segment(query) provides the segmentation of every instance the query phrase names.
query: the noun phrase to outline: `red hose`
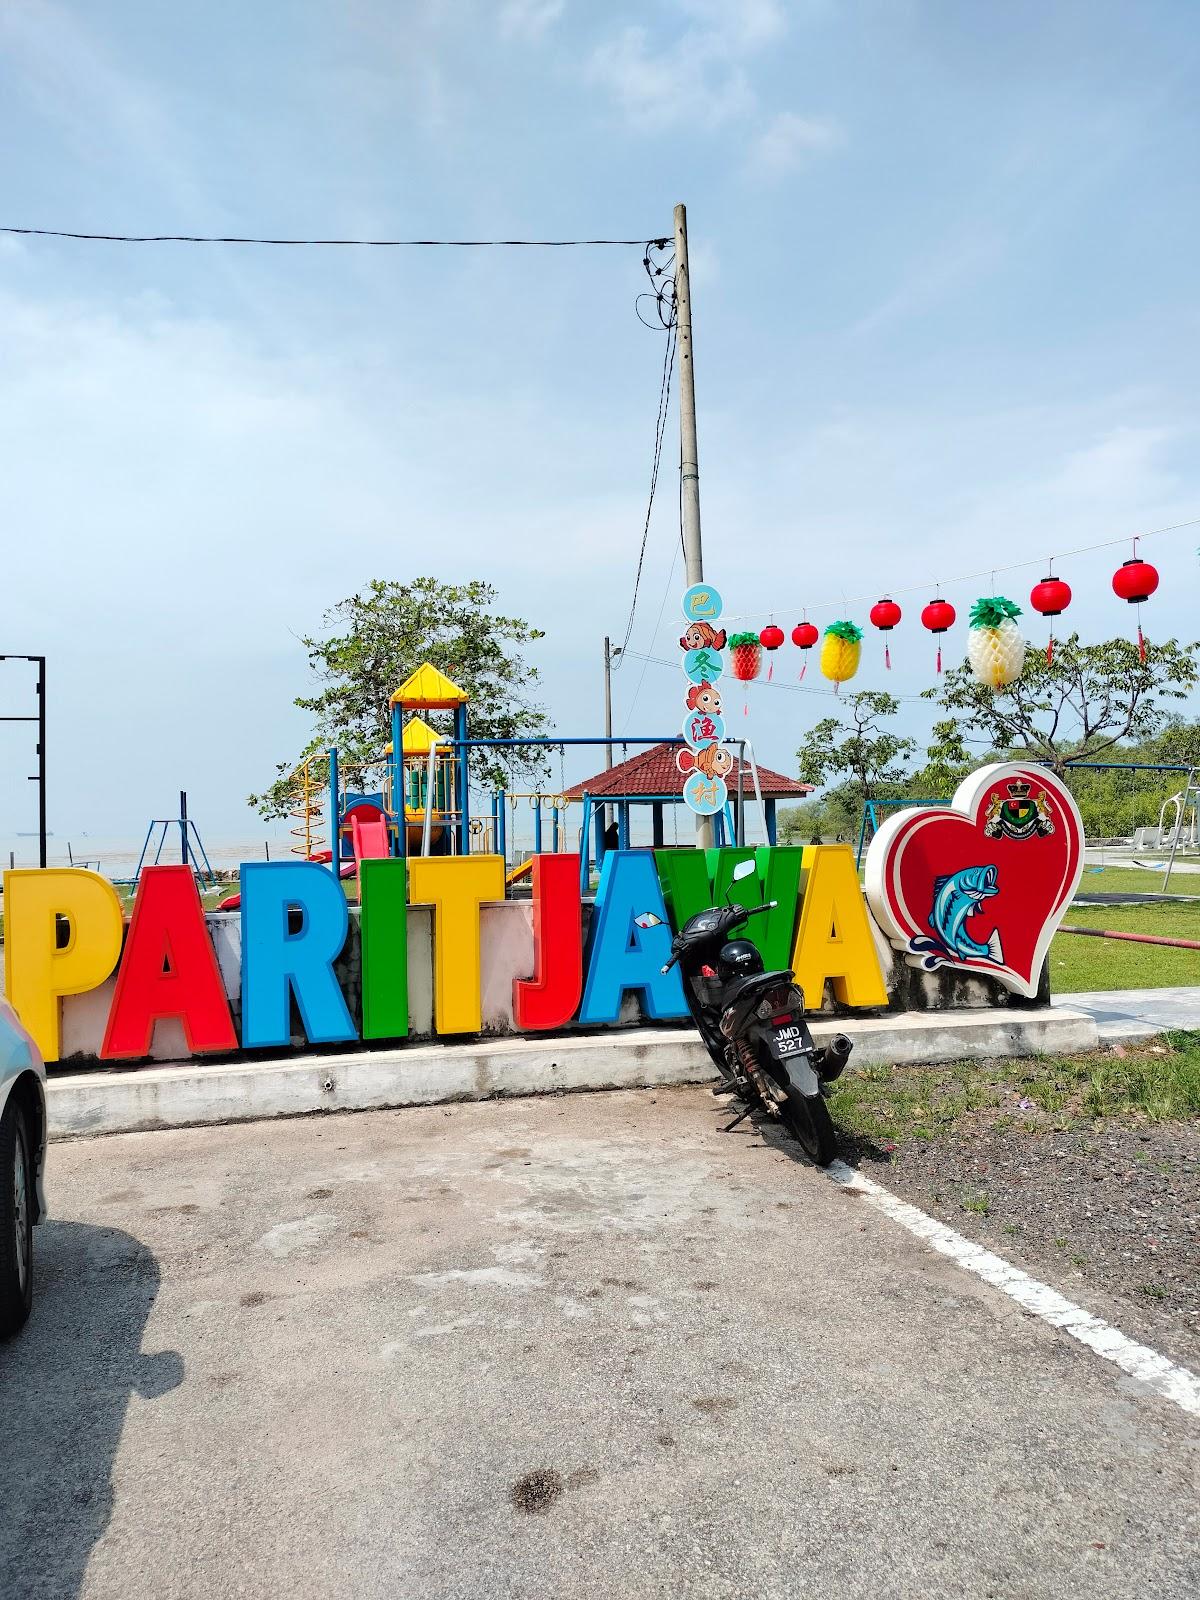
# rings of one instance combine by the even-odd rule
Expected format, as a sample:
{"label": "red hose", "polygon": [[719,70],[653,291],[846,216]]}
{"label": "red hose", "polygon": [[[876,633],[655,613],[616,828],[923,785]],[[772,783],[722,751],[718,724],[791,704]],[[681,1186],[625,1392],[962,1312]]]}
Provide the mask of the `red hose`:
{"label": "red hose", "polygon": [[1200,951],[1200,941],[1170,938],[1136,933],[1093,929],[1074,926],[1061,926],[1058,931],[1062,933],[1134,942]]}

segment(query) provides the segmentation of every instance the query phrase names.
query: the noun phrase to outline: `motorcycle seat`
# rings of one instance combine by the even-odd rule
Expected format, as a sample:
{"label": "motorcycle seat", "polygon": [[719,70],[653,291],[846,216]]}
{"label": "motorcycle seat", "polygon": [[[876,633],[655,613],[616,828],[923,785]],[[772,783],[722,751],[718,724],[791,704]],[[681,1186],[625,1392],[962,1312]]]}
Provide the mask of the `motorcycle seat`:
{"label": "motorcycle seat", "polygon": [[756,988],[778,987],[782,983],[792,981],[792,974],[789,970],[748,974],[735,980],[726,993],[722,996],[722,1008],[727,1011],[730,1007],[737,1004]]}

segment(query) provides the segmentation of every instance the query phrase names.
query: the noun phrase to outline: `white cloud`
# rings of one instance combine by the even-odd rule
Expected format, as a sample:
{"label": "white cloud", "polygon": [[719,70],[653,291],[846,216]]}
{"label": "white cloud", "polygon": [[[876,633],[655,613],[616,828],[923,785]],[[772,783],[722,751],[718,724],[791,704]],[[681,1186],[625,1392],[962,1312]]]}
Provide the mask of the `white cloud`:
{"label": "white cloud", "polygon": [[537,39],[562,17],[566,0],[506,0],[499,15],[499,29],[503,36]]}
{"label": "white cloud", "polygon": [[[598,44],[587,61],[587,79],[608,92],[629,122],[641,130],[688,123],[710,129],[753,116],[760,103],[750,75],[753,64],[787,29],[790,13],[776,0],[675,0],[682,25],[661,36],[640,24],[625,25]],[[793,169],[807,156],[835,145],[841,135],[833,122],[788,111],[776,115],[754,141],[750,153],[751,170],[771,179]]]}
{"label": "white cloud", "polygon": [[1111,429],[1095,441],[1069,451],[1060,468],[1049,480],[1045,490],[1059,500],[1088,506],[1141,508],[1146,505],[1161,504],[1180,489],[1179,477],[1163,458],[1166,451],[1179,438],[1180,428],[1151,425],[1121,425]]}
{"label": "white cloud", "polygon": [[743,68],[730,58],[717,31],[688,30],[663,49],[653,47],[646,27],[631,24],[595,49],[588,65],[588,78],[608,91],[629,120],[641,127],[660,127],[691,120],[713,127],[750,110],[755,100]]}
{"label": "white cloud", "polygon": [[843,139],[838,125],[829,119],[803,116],[793,112],[782,112],[774,117],[752,145],[749,160],[750,170],[758,176],[769,179],[778,179],[795,170],[811,157],[835,148]]}
{"label": "white cloud", "polygon": [[744,50],[758,48],[786,32],[787,20],[785,8],[775,0],[680,0],[681,9],[700,23],[708,32],[718,34],[729,47]]}

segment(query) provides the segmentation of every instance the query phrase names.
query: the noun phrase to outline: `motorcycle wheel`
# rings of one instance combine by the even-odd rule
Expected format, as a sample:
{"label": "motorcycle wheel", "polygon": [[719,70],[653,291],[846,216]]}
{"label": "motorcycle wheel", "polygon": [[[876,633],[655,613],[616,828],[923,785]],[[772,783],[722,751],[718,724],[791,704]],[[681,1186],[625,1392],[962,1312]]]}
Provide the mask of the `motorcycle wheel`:
{"label": "motorcycle wheel", "polygon": [[829,1111],[820,1095],[805,1096],[796,1088],[789,1088],[786,1103],[781,1109],[783,1118],[790,1132],[810,1159],[818,1166],[827,1166],[837,1157],[837,1139]]}

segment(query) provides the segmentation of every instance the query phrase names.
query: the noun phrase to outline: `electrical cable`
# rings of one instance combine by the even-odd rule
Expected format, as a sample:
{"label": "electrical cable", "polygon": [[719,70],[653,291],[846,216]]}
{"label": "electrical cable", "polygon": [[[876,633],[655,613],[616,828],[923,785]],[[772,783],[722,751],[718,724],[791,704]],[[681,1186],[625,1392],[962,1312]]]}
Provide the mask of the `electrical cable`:
{"label": "electrical cable", "polygon": [[[686,553],[683,520],[682,471],[682,436],[679,451],[679,493],[678,497],[679,545],[673,552],[671,564],[654,628],[651,635],[651,641],[659,635],[667,602],[673,586],[676,568],[679,558],[683,556],[686,564]],[[631,721],[645,680],[646,668],[652,659],[659,659],[641,655],[642,667],[621,731],[626,732]]]}
{"label": "electrical cable", "polygon": [[[655,430],[655,440],[649,493],[629,613],[619,651],[622,661],[632,634],[667,426],[677,338],[673,265],[673,248],[668,254],[665,243],[649,246],[642,262],[651,284],[651,291],[638,299],[654,298],[660,325],[667,333]],[[638,315],[645,325],[653,327],[638,310]],[[652,249],[660,252],[657,260],[652,258]]]}
{"label": "electrical cable", "polygon": [[299,247],[354,247],[399,248],[413,247],[468,248],[510,247],[555,248],[609,246],[641,248],[645,251],[666,248],[667,239],[475,239],[313,238],[242,236],[172,235],[136,235],[8,226],[0,226],[0,234],[24,237],[56,238],[79,241],[140,244],[157,243],[224,244]]}

